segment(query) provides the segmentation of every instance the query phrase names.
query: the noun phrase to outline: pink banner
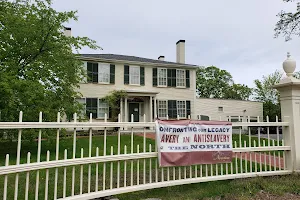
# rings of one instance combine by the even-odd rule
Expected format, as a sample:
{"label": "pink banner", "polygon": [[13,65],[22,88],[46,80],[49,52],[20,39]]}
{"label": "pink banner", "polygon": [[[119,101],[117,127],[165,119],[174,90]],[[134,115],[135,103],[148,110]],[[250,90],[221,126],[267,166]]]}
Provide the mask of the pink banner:
{"label": "pink banner", "polygon": [[183,120],[158,120],[156,123],[156,139],[158,147],[159,159],[159,163],[161,167],[172,166],[186,166],[198,164],[206,164],[227,163],[232,161],[232,126],[231,122],[219,121],[205,121]]}

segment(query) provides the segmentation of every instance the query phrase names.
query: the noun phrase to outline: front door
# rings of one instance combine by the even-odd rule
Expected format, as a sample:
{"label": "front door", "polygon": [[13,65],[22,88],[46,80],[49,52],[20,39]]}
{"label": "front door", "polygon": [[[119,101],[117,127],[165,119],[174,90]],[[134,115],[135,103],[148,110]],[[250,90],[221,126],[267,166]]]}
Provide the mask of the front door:
{"label": "front door", "polygon": [[129,103],[129,121],[131,121],[131,115],[133,114],[134,117],[133,118],[134,122],[139,122],[139,103]]}

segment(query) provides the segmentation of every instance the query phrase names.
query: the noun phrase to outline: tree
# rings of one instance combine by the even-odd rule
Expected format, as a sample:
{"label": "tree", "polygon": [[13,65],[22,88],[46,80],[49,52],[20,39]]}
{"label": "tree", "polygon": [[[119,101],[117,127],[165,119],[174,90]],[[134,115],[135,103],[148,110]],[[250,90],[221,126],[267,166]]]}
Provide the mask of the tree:
{"label": "tree", "polygon": [[111,117],[112,121],[118,121],[118,115],[120,112],[121,99],[125,99],[123,98],[127,97],[127,92],[122,90],[112,90],[108,95],[103,98],[103,100],[107,102],[111,110]]}
{"label": "tree", "polygon": [[264,102],[269,101],[275,104],[277,104],[279,101],[279,92],[275,89],[272,87],[280,81],[283,75],[282,73],[276,70],[274,73],[262,77],[262,80],[257,80],[259,79],[254,80],[255,88],[254,90],[255,96],[254,98],[259,101]]}
{"label": "tree", "polygon": [[267,115],[268,116],[269,116],[270,121],[275,121],[276,117],[276,116],[280,117],[280,107],[279,92],[275,89],[272,87],[280,81],[283,75],[280,71],[276,71],[273,73],[262,77],[262,80],[257,80],[259,79],[254,80],[255,86],[254,91],[255,97],[253,98],[261,102],[263,102],[263,113],[265,119]]}
{"label": "tree", "polygon": [[214,66],[208,67],[201,67],[197,69],[197,75],[196,85],[197,93],[200,97],[209,98],[231,99],[244,100],[248,100],[252,92],[252,90],[245,85],[235,84],[230,73],[225,70],[222,70]]}
{"label": "tree", "polygon": [[[277,36],[282,35],[284,36],[286,41],[291,40],[291,35],[293,35],[300,36],[300,24],[299,26],[300,18],[300,5],[298,1],[297,6],[297,8],[296,12],[288,12],[282,11],[276,16],[280,18],[278,22],[276,23],[274,31],[275,31],[275,37],[279,37]],[[297,0],[282,0],[285,2],[294,2]]]}
{"label": "tree", "polygon": [[252,94],[252,89],[247,86],[243,84],[236,84],[234,83],[233,85],[229,87],[224,95],[224,99],[228,99],[245,100],[249,100],[249,98]]}
{"label": "tree", "polygon": [[66,37],[63,32],[65,27],[62,25],[72,20],[77,20],[76,11],[63,12],[59,12],[53,9],[51,0],[36,0],[32,1],[27,0],[14,2],[8,1],[1,1],[0,6],[0,105],[1,117],[2,121],[8,121],[17,120],[19,111],[24,111],[24,120],[37,120],[39,111],[43,111],[43,119],[47,121],[55,120],[57,111],[68,115],[79,110],[80,106],[76,101],[75,98],[80,95],[77,91],[79,84],[83,79],[83,73],[82,63],[77,56],[72,50],[76,52],[80,49],[85,46],[95,49],[99,48],[94,41],[86,37]]}

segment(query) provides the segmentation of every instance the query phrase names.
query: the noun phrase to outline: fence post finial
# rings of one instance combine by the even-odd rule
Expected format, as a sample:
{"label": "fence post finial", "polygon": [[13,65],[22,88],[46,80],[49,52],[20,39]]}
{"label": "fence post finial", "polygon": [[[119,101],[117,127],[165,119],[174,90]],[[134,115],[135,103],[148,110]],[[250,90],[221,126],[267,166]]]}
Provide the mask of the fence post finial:
{"label": "fence post finial", "polygon": [[287,55],[287,59],[283,62],[283,68],[287,76],[289,77],[293,76],[293,74],[296,68],[296,61],[292,59],[290,54],[288,51]]}

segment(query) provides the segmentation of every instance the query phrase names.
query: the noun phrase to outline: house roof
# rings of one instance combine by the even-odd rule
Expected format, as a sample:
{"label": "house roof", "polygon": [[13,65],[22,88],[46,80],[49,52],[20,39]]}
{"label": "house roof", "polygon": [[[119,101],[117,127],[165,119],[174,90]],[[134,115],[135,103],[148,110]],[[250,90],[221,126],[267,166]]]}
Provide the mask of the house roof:
{"label": "house roof", "polygon": [[147,63],[162,64],[173,65],[177,65],[189,67],[197,67],[197,65],[185,64],[173,62],[164,61],[160,60],[156,60],[152,59],[139,57],[133,56],[122,55],[114,54],[81,54],[79,55],[83,58],[92,58],[97,59],[112,60],[125,61],[136,62]]}

